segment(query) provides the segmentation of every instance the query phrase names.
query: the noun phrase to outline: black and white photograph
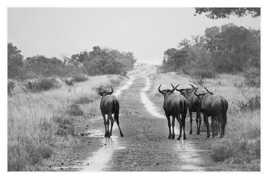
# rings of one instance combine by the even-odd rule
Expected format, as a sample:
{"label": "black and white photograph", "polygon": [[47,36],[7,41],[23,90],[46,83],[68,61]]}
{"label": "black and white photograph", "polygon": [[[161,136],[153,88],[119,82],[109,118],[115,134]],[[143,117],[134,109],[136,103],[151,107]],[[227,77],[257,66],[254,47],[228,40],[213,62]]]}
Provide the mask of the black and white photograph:
{"label": "black and white photograph", "polygon": [[45,171],[56,172],[127,171],[146,172],[159,171],[187,172],[214,171],[261,171],[261,25],[262,7],[245,7],[242,3],[240,7],[153,7],[10,7],[6,7],[7,38],[6,47],[1,47],[7,50],[7,67],[7,80],[5,84],[7,93],[7,120],[7,138],[7,160],[6,164],[8,172],[17,171]]}

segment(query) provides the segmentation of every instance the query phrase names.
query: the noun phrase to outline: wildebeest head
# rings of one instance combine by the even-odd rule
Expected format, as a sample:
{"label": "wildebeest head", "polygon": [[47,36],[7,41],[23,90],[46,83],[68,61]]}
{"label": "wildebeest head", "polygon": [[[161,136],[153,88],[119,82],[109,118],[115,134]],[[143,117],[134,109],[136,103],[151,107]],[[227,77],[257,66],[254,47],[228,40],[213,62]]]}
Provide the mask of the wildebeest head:
{"label": "wildebeest head", "polygon": [[163,96],[167,96],[173,93],[179,85],[179,84],[175,86],[172,84],[171,85],[172,89],[165,89],[161,90],[161,84],[158,88],[159,94],[160,92]]}
{"label": "wildebeest head", "polygon": [[193,93],[194,92],[198,90],[198,87],[197,87],[192,84],[190,84],[192,88],[188,88],[176,89],[176,91],[179,91],[181,95],[186,96],[192,95]]}
{"label": "wildebeest head", "polygon": [[206,95],[213,95],[214,93],[210,91],[205,87],[204,88],[206,91],[207,92],[197,93],[197,90],[194,91],[194,93],[199,99]]}
{"label": "wildebeest head", "polygon": [[113,89],[114,88],[110,87],[110,91],[109,91],[106,89],[100,88],[98,92],[100,96],[104,96],[111,95],[113,93]]}

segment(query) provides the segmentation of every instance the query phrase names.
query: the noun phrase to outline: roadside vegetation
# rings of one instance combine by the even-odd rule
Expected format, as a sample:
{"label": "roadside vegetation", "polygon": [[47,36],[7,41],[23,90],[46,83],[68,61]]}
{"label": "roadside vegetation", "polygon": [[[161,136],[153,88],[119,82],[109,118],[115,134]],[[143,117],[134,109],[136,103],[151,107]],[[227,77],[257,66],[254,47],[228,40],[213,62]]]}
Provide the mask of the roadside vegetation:
{"label": "roadside vegetation", "polygon": [[80,145],[79,132],[82,132],[77,129],[77,123],[82,122],[82,123],[86,120],[90,120],[95,117],[100,115],[98,108],[98,96],[95,89],[102,85],[115,85],[112,83],[123,79],[116,75],[107,75],[103,76],[90,77],[86,82],[77,84],[70,91],[68,86],[64,85],[57,89],[35,93],[20,93],[8,98],[8,171],[27,170],[53,170],[47,166],[53,166],[62,153],[66,150],[70,150],[75,145]]}
{"label": "roadside vegetation", "polygon": [[73,153],[80,145],[89,145],[81,140],[80,133],[83,132],[81,128],[86,122],[100,115],[98,108],[99,99],[96,90],[101,86],[111,85],[117,87],[126,78],[122,76],[126,74],[128,70],[132,69],[135,60],[132,53],[120,52],[116,50],[102,49],[99,47],[94,47],[92,51],[86,52],[81,52],[63,60],[56,58],[48,58],[44,56],[38,56],[23,58],[21,52],[17,47],[10,43],[8,46],[8,143],[8,171],[15,171],[44,170],[54,170],[53,167],[62,165],[63,158]]}

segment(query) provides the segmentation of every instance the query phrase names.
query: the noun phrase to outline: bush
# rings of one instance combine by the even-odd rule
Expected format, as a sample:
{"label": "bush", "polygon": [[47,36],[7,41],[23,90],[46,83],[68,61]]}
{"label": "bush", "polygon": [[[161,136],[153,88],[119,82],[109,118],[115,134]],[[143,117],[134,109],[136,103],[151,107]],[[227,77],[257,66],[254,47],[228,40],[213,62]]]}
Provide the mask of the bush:
{"label": "bush", "polygon": [[33,92],[36,92],[45,91],[49,90],[53,88],[57,88],[61,86],[60,85],[59,82],[55,79],[51,78],[44,78],[42,79],[28,80],[26,84],[25,83],[25,87]]}
{"label": "bush", "polygon": [[77,82],[81,82],[86,81],[89,79],[84,75],[76,75],[72,77],[72,81]]}
{"label": "bush", "polygon": [[54,117],[54,121],[57,125],[56,135],[62,136],[73,135],[74,135],[75,131],[74,127],[73,120],[72,118],[64,117]]}
{"label": "bush", "polygon": [[260,159],[260,138],[258,138],[250,140],[246,138],[235,138],[231,139],[224,139],[217,143],[212,145],[212,151],[211,156],[214,161],[218,162],[222,162],[224,161],[231,164],[241,164],[250,163]]}
{"label": "bush", "polygon": [[13,95],[13,91],[15,87],[16,86],[14,81],[8,80],[8,95],[11,96]]}
{"label": "bush", "polygon": [[227,159],[232,156],[232,152],[233,152],[229,142],[227,141],[223,141],[225,142],[217,143],[212,145],[212,152],[211,156],[214,161],[219,162],[223,161]]}
{"label": "bush", "polygon": [[246,101],[245,102],[243,101],[239,101],[238,105],[240,109],[244,111],[249,110],[254,111],[252,110],[260,109],[261,103],[260,96],[258,95],[255,96],[250,98]]}
{"label": "bush", "polygon": [[40,154],[43,159],[47,159],[50,158],[53,152],[52,148],[48,145],[42,145],[37,148],[37,152],[40,153]]}
{"label": "bush", "polygon": [[83,115],[83,111],[81,110],[80,106],[76,104],[72,104],[69,108],[67,112],[69,114],[75,116],[79,116]]}
{"label": "bush", "polygon": [[260,87],[260,69],[256,68],[251,68],[244,73],[245,80],[245,84],[249,86],[258,87]]}

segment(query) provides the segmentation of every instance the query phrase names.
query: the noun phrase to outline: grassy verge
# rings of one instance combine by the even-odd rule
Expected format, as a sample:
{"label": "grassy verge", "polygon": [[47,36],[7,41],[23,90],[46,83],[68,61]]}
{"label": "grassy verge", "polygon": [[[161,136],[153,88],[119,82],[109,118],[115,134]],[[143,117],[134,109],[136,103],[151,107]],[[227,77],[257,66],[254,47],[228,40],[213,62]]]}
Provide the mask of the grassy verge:
{"label": "grassy verge", "polygon": [[66,157],[68,153],[72,153],[80,145],[85,145],[79,135],[80,130],[77,126],[85,122],[85,119],[89,119],[99,114],[98,107],[98,97],[95,90],[97,88],[101,85],[105,85],[109,84],[118,85],[120,80],[119,76],[113,75],[106,75],[104,76],[100,76],[90,77],[87,81],[79,83],[71,87],[64,85],[60,88],[38,93],[18,93],[8,99],[8,171],[52,170],[53,164],[61,165],[61,158]]}
{"label": "grassy verge", "polygon": [[[253,171],[260,171],[260,89],[256,87],[250,87],[245,84],[244,76],[223,74],[216,77],[217,78],[202,79],[202,85],[207,87],[216,94],[219,94],[225,97],[229,101],[228,117],[226,129],[226,135],[223,139],[217,138],[204,141],[201,142],[211,151],[210,155],[215,163],[215,168],[220,170]],[[195,82],[200,80],[194,79],[187,75],[182,75],[172,72],[168,73],[162,74],[161,73],[151,77],[153,82],[150,94],[153,97],[156,104],[162,105],[162,97],[157,90],[159,84],[162,84],[162,88],[170,88],[170,83],[176,84],[180,84],[182,88],[187,87],[190,82]],[[200,136],[200,140],[204,140],[204,136]],[[189,123],[187,117],[187,124]]]}

